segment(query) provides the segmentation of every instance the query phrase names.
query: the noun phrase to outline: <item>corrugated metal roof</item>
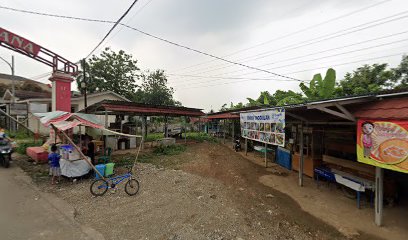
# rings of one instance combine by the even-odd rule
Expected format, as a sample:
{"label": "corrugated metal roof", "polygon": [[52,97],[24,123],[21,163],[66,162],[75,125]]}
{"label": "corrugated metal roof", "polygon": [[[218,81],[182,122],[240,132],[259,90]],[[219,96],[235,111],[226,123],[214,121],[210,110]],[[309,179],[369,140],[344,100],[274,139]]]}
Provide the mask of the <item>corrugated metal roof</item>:
{"label": "corrugated metal roof", "polygon": [[[95,113],[99,111],[109,111],[108,114],[113,114],[115,115],[120,114],[124,114],[154,116],[166,115],[169,116],[192,116],[196,117],[205,115],[201,110],[201,109],[176,106],[156,105],[140,103],[123,101],[109,100],[104,100],[87,107],[87,113]],[[85,109],[80,111],[81,112],[85,112]]]}
{"label": "corrugated metal roof", "polygon": [[209,115],[208,114],[207,119],[238,119],[240,118],[239,114],[235,114],[228,112],[224,113],[221,113]]}
{"label": "corrugated metal roof", "polygon": [[404,97],[402,98],[384,99],[373,102],[360,106],[353,111],[353,115],[357,118],[385,119],[395,119],[393,120],[399,119],[403,120],[404,119],[408,119],[408,97]]}

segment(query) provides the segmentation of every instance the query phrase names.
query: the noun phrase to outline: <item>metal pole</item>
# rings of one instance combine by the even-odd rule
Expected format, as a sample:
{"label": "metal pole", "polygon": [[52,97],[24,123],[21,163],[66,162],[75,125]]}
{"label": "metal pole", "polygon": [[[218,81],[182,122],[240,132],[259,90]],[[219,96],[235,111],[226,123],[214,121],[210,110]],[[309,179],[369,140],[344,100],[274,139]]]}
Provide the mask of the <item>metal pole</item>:
{"label": "metal pole", "polygon": [[382,225],[383,211],[383,181],[384,173],[382,168],[378,167],[376,167],[375,186],[375,212],[375,222],[377,226],[381,226]]}
{"label": "metal pole", "polygon": [[12,55],[11,69],[12,77],[13,75],[12,80],[12,102],[15,103],[15,77],[14,79],[15,72],[15,68],[14,55]]}
{"label": "metal pole", "polygon": [[299,186],[303,187],[303,167],[304,161],[303,144],[303,122],[301,122],[299,134],[300,134],[300,147],[299,145],[300,151],[299,168]]}
{"label": "metal pole", "polygon": [[87,113],[87,89],[86,72],[86,61],[84,58],[82,61],[83,75],[84,91],[84,105],[85,113]]}

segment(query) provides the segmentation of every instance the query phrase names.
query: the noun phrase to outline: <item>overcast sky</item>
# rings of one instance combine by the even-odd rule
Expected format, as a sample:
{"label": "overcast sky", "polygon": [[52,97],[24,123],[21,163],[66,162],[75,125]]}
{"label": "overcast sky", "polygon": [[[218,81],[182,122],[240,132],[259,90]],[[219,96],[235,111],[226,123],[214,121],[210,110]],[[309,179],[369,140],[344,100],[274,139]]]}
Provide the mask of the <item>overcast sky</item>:
{"label": "overcast sky", "polygon": [[[363,64],[388,63],[394,68],[408,48],[408,4],[406,0],[243,0],[139,0],[123,22],[150,33],[189,47],[231,60],[299,79],[310,80],[315,73],[324,72],[329,67],[333,67],[337,72],[338,81],[348,72]],[[170,84],[175,90],[175,98],[182,102],[184,106],[218,110],[223,103],[238,102],[246,102],[246,97],[256,98],[260,91],[268,90],[271,94],[278,89],[299,91],[298,82],[239,66],[226,63],[152,38],[119,26],[97,52],[108,46],[115,50],[122,49],[131,54],[138,60],[140,69],[164,69],[168,75]],[[112,24],[87,22],[32,15],[0,9],[1,27],[5,28],[57,53],[74,62],[86,56],[91,51],[107,32]],[[133,1],[90,0],[86,1],[39,0],[35,1],[13,0],[2,0],[0,6],[64,15],[110,20],[117,20]],[[35,78],[50,71],[50,67],[1,47],[0,56],[7,59],[14,53],[16,60],[16,75]],[[9,73],[9,67],[0,60],[0,72]],[[47,82],[49,76],[45,76],[38,81]],[[231,79],[214,78],[222,77]]]}

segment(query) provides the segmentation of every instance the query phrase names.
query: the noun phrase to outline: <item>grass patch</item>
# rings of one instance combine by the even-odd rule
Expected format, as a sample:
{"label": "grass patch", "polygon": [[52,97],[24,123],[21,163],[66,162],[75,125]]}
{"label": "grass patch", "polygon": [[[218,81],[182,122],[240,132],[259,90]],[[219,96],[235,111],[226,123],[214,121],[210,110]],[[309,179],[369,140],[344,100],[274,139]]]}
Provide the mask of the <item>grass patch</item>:
{"label": "grass patch", "polygon": [[25,156],[26,152],[26,148],[36,146],[41,146],[42,144],[41,142],[37,141],[38,142],[31,141],[29,142],[23,142],[19,143],[15,150],[16,152],[20,154],[24,154]]}
{"label": "grass patch", "polygon": [[156,140],[164,138],[163,133],[149,133],[145,139],[145,140],[143,141],[148,142],[156,141]]}
{"label": "grass patch", "polygon": [[192,140],[199,142],[205,142],[203,141],[214,142],[218,142],[218,140],[212,136],[206,133],[198,132],[188,132],[187,135],[187,139]]}
{"label": "grass patch", "polygon": [[186,146],[184,145],[170,145],[168,146],[160,146],[156,147],[153,151],[154,154],[159,156],[166,155],[176,155],[181,153],[185,151],[186,150]]}
{"label": "grass patch", "polygon": [[[185,159],[180,158],[176,156],[186,151],[186,145],[174,145],[165,147],[164,146],[156,147],[152,152],[139,155],[137,162],[142,163],[149,163],[154,165],[160,168],[176,168],[181,163],[185,161]],[[121,155],[116,155],[112,156],[112,161],[115,162],[115,166],[119,167],[124,166],[128,166],[133,165],[135,158],[136,154],[125,154]]]}

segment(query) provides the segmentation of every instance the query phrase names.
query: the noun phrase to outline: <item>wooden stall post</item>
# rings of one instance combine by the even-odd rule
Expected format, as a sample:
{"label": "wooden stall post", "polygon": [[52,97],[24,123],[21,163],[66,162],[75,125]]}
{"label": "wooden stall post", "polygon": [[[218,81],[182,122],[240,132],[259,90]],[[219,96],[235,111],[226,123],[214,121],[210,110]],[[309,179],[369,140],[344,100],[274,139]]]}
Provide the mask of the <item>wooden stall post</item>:
{"label": "wooden stall post", "polygon": [[[96,174],[97,174],[103,179],[105,179],[104,176],[99,173],[93,164],[89,161],[88,157],[86,157],[78,147],[68,136],[64,131],[60,131],[60,132],[65,139],[78,151],[82,159],[84,160],[92,167]],[[51,125],[55,132],[55,136],[58,132],[58,129],[52,124]]]}
{"label": "wooden stall post", "polygon": [[109,128],[108,123],[109,125],[108,121],[109,123],[108,118],[108,114],[106,108],[105,111],[105,128],[108,129]]}
{"label": "wooden stall post", "polygon": [[185,122],[184,127],[185,138],[183,139],[186,141],[184,141],[186,145],[187,139],[187,117],[184,117]]}
{"label": "wooden stall post", "polygon": [[300,135],[300,144],[299,149],[300,153],[299,170],[299,186],[303,187],[303,169],[304,159],[303,138],[304,138],[303,133],[303,122],[302,120],[300,127],[300,131],[298,131]]}
{"label": "wooden stall post", "polygon": [[245,154],[247,157],[248,147],[248,140],[249,139],[245,138]]}
{"label": "wooden stall post", "polygon": [[165,134],[165,138],[168,138],[168,124],[167,126],[168,121],[168,117],[166,115],[165,118],[165,130],[164,128]]}
{"label": "wooden stall post", "polygon": [[232,140],[234,144],[235,138],[235,124],[233,119],[232,122]]}
{"label": "wooden stall post", "polygon": [[267,143],[265,143],[265,152],[264,156],[265,160],[265,168],[267,168]]}
{"label": "wooden stall post", "polygon": [[223,123],[223,142],[225,145],[225,141],[226,133],[225,135],[226,127],[226,121],[224,118]]}
{"label": "wooden stall post", "polygon": [[381,226],[382,225],[383,211],[383,182],[384,172],[382,168],[378,167],[376,167],[375,184],[375,222],[377,226]]}

